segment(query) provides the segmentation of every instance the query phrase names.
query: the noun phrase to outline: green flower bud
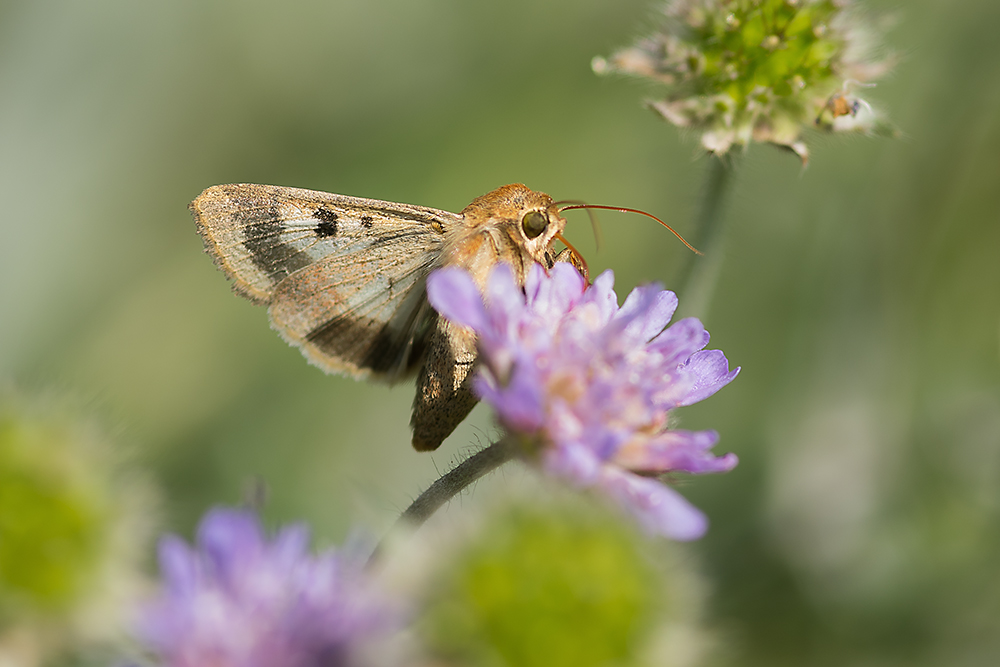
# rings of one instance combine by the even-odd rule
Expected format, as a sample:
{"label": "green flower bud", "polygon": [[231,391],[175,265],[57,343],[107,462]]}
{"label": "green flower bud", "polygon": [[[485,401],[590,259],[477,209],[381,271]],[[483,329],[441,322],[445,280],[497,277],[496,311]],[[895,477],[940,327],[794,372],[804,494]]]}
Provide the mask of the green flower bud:
{"label": "green flower bud", "polygon": [[660,540],[650,541],[597,502],[580,498],[539,497],[509,505],[476,521],[477,527],[457,545],[447,548],[420,624],[420,633],[433,658],[431,664],[474,666],[549,667],[556,664],[578,667],[691,664],[692,644],[701,636],[697,628],[684,625],[697,613],[691,573],[681,571],[674,557],[683,547]]}
{"label": "green flower bud", "polygon": [[697,130],[704,149],[722,155],[735,146],[747,146],[751,141],[768,142],[795,152],[805,163],[809,153],[802,136],[806,126],[828,131],[851,131],[885,135],[895,131],[858,93],[890,68],[889,58],[876,58],[874,32],[848,0],[670,0],[663,9],[662,30],[607,59],[595,58],[593,67],[596,73],[619,73],[652,79],[667,91],[664,99],[649,102],[650,107],[672,124]]}
{"label": "green flower bud", "polygon": [[94,427],[74,419],[63,408],[26,409],[0,394],[0,663],[30,665],[45,662],[63,652],[82,648],[115,637],[124,611],[123,604],[138,588],[140,579],[136,560],[145,543],[147,514],[137,515],[149,505],[143,485],[122,478],[103,437]]}

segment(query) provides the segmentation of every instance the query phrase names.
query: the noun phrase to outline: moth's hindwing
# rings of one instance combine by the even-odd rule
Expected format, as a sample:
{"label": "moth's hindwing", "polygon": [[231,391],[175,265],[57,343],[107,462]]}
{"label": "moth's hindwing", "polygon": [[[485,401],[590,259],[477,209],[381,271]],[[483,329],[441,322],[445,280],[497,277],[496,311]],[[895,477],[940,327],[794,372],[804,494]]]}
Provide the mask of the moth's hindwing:
{"label": "moth's hindwing", "polygon": [[275,186],[236,184],[210,187],[190,205],[209,254],[233,282],[235,290],[255,302],[269,305],[272,326],[289,342],[300,347],[310,361],[329,372],[342,372],[358,377],[374,376],[394,380],[415,368],[437,317],[426,301],[424,282],[427,274],[439,263],[447,235],[461,222],[461,216],[431,208]]}

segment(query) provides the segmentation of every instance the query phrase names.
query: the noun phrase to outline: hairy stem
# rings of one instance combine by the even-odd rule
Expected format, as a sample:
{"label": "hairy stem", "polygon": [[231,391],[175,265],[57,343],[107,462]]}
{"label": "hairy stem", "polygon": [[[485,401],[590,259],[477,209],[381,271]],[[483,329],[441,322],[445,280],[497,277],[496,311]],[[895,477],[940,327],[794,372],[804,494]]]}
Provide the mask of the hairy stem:
{"label": "hairy stem", "polygon": [[437,480],[414,501],[401,515],[397,523],[417,527],[427,520],[434,512],[473,482],[515,457],[521,449],[515,439],[506,437],[473,455]]}
{"label": "hairy stem", "polygon": [[[420,526],[439,508],[474,482],[517,456],[522,449],[515,438],[505,437],[471,456],[437,480],[426,490],[400,515],[390,533],[397,532],[395,528],[404,527],[414,529]],[[373,549],[368,559],[368,566],[374,565],[378,561],[384,545],[384,540]]]}
{"label": "hairy stem", "polygon": [[721,271],[724,241],[725,200],[735,181],[740,157],[736,155],[721,157],[709,154],[701,201],[695,222],[693,243],[704,255],[689,255],[673,285],[680,298],[680,308],[683,315],[705,316],[709,307],[716,282]]}

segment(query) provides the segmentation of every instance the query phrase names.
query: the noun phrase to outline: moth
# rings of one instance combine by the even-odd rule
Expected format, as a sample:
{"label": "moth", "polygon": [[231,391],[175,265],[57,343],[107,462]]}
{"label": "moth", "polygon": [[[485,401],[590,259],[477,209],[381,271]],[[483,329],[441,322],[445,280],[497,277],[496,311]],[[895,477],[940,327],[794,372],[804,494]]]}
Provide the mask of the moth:
{"label": "moth", "polygon": [[[571,261],[586,273],[582,259],[562,237],[566,222],[552,197],[519,184],[506,185],[474,200],[459,214],[426,207],[293,188],[250,184],[210,186],[189,205],[208,254],[232,282],[235,291],[255,303],[267,306],[271,325],[287,342],[300,348],[307,359],[326,372],[395,383],[416,373],[416,390],[411,419],[413,447],[419,451],[435,450],[478,402],[470,388],[477,356],[474,334],[439,317],[426,300],[425,277],[436,268],[455,264],[468,270],[481,289],[494,265],[508,263],[522,285],[529,267],[534,263],[550,268],[558,261]],[[559,254],[552,249],[557,238],[568,246]]]}

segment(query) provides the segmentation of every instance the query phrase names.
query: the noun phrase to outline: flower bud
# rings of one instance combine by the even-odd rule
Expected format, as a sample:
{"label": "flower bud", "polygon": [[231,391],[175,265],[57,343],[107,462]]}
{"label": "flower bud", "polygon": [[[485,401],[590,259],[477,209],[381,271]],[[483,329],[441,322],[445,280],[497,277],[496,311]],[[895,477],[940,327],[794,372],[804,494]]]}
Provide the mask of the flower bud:
{"label": "flower bud", "polygon": [[711,152],[723,155],[734,146],[747,146],[752,141],[767,142],[791,150],[805,162],[809,153],[802,136],[804,128],[813,127],[828,131],[858,131],[870,134],[893,134],[893,130],[858,93],[890,68],[889,59],[876,56],[874,30],[849,0],[671,0],[664,5],[660,31],[615,54],[608,60],[596,57],[592,66],[599,75],[612,72],[652,79],[664,88],[665,98],[647,103],[654,111],[678,127],[689,127],[699,133],[702,147]]}
{"label": "flower bud", "polygon": [[145,542],[151,504],[147,486],[131,474],[126,476],[99,429],[62,406],[42,405],[24,406],[6,394],[0,397],[0,664],[33,665],[47,663],[63,655],[110,646],[124,627],[126,609],[143,585],[137,562]]}
{"label": "flower bud", "polygon": [[438,542],[439,567],[419,630],[435,665],[518,665],[522,667],[630,665],[676,666],[693,664],[706,641],[696,624],[701,590],[687,558],[677,558],[681,549],[674,543],[649,540],[594,500],[539,491],[495,507],[466,528],[463,538]]}

